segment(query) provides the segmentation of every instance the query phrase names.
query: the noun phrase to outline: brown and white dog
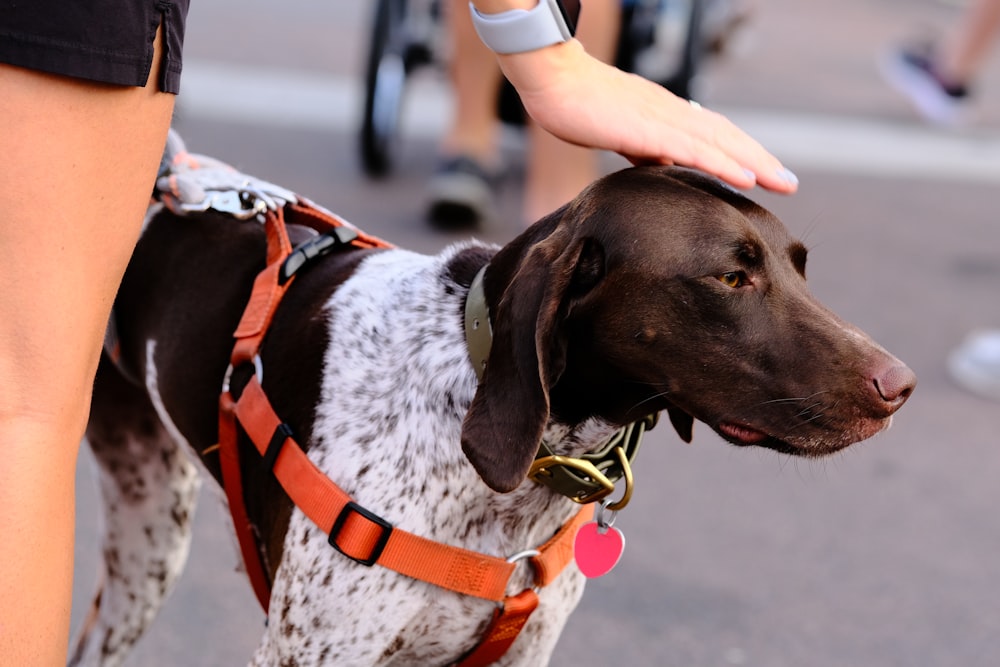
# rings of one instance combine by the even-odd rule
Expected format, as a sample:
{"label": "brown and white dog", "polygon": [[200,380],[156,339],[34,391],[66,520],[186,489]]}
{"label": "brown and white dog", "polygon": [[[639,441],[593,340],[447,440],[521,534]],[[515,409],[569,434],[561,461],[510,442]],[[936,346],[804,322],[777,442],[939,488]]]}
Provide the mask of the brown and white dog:
{"label": "brown and white dog", "polygon": [[[623,425],[664,409],[683,440],[691,440],[693,420],[702,421],[735,446],[755,445],[806,458],[823,456],[883,431],[916,385],[912,371],[858,329],[836,317],[810,294],[805,279],[806,250],[771,213],[716,181],[682,168],[630,168],[604,178],[502,248],[468,241],[430,257],[400,249],[347,249],[329,254],[296,279],[275,317],[262,351],[263,384],[272,403],[317,466],[359,504],[412,533],[480,553],[506,557],[545,542],[580,506],[524,477],[543,440],[554,454],[577,458],[601,444]],[[151,211],[115,304],[121,363],[101,362],[87,437],[99,464],[105,513],[104,579],[73,656],[73,664],[117,664],[148,625],[185,565],[200,466],[218,480],[218,404],[237,323],[265,255],[262,226],[211,210],[180,216],[157,203]],[[450,665],[475,646],[493,612],[494,603],[450,592],[379,566],[365,567],[331,549],[326,535],[294,506],[257,456],[244,465],[245,500],[273,585],[268,623],[252,665]],[[544,665],[583,590],[583,575],[572,565],[539,593],[542,602],[499,665]],[[462,316],[472,280],[485,265],[484,290],[494,337],[481,382],[469,358]],[[531,585],[532,573],[521,567],[509,584],[513,592]],[[299,241],[313,232],[292,227]]]}

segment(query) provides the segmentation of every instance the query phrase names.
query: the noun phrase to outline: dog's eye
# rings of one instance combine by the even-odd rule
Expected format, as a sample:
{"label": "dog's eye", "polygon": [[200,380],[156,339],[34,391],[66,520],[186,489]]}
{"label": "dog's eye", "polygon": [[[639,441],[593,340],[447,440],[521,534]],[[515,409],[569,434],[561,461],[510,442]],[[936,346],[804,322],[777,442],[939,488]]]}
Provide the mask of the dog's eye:
{"label": "dog's eye", "polygon": [[735,272],[729,272],[716,276],[719,281],[731,288],[737,288],[747,284],[747,276],[741,271],[737,271]]}

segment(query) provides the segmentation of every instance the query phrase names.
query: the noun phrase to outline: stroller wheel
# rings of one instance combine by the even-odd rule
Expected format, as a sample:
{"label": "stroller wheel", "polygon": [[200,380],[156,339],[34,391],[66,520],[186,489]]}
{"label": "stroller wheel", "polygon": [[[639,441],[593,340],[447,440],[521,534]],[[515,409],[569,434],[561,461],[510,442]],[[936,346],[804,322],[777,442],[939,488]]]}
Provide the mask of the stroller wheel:
{"label": "stroller wheel", "polygon": [[365,104],[360,135],[360,149],[363,169],[369,176],[376,177],[383,176],[391,169],[393,144],[397,133],[407,70],[405,59],[409,47],[404,43],[406,0],[378,0],[376,8],[368,57],[365,84]]}

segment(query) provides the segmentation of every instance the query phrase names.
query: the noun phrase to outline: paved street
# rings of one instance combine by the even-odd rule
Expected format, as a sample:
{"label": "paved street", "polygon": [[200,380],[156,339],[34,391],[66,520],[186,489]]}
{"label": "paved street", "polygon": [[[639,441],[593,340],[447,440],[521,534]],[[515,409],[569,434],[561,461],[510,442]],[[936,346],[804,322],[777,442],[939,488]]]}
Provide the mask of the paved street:
{"label": "paved street", "polygon": [[[798,195],[784,197],[752,192],[810,246],[809,279],[815,293],[843,317],[859,325],[916,371],[920,386],[888,432],[824,461],[800,461],[769,452],[731,448],[699,423],[691,446],[681,442],[665,423],[648,437],[638,461],[635,498],[618,520],[629,546],[615,572],[591,583],[552,660],[553,667],[641,666],[696,667],[996,667],[1000,653],[1000,440],[1000,405],[972,397],[953,386],[944,369],[947,354],[972,328],[1000,325],[1000,222],[995,206],[1000,178],[1000,52],[991,61],[978,90],[979,121],[973,128],[950,132],[926,128],[880,80],[875,62],[889,43],[911,35],[933,34],[959,13],[958,5],[937,0],[844,0],[838,3],[756,0],[752,23],[728,56],[706,67],[698,98],[706,106],[723,110],[778,154],[802,179]],[[192,148],[305,194],[375,234],[428,253],[464,236],[431,231],[422,220],[422,189],[448,105],[444,84],[427,76],[409,108],[398,168],[387,182],[366,181],[358,166],[355,129],[370,2],[212,0],[194,3],[176,125]],[[245,577],[235,571],[237,552],[215,490],[206,484],[188,571],[129,664],[137,667],[245,665],[263,628],[263,619]],[[79,475],[74,628],[81,622],[94,582],[98,546],[96,497],[85,451]],[[519,232],[520,189],[515,177],[502,187],[502,218],[475,232],[479,238],[503,243]],[[609,170],[622,163],[608,155]]]}

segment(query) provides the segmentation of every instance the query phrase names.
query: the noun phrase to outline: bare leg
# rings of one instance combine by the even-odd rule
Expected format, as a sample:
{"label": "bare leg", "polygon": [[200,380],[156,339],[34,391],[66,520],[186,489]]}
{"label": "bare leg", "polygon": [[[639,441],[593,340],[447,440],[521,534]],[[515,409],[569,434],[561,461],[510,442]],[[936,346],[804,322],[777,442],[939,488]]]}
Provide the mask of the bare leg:
{"label": "bare leg", "polygon": [[964,85],[974,80],[982,64],[994,43],[1000,28],[1000,0],[973,0],[949,34],[943,45],[936,64],[939,69],[938,74],[950,83]]}
{"label": "bare leg", "polygon": [[442,151],[447,155],[464,154],[488,165],[496,162],[496,145],[499,123],[497,116],[497,102],[502,76],[496,57],[480,40],[472,24],[468,2],[464,0],[452,0],[447,12],[454,56],[450,60],[450,73],[455,97],[454,120],[442,143]]}
{"label": "bare leg", "polygon": [[[502,76],[494,55],[481,41],[473,28],[467,3],[463,0],[454,0],[449,7],[450,33],[453,40],[454,56],[451,60],[451,75],[455,98],[454,120],[442,143],[442,152],[447,155],[467,155],[487,166],[496,162],[496,145],[499,123],[497,116],[497,99]],[[523,215],[527,223],[534,221],[570,200],[599,175],[599,152],[567,144],[532,123],[528,124],[527,174]],[[612,62],[617,45],[620,17],[620,0],[591,0],[581,15],[578,37],[589,53],[606,62]]]}
{"label": "bare leg", "polygon": [[[525,222],[531,223],[564,204],[574,197],[587,185],[598,177],[600,154],[596,151],[568,144],[556,138],[532,122],[529,126],[529,148],[524,209]],[[620,19],[620,0],[587,0],[581,13],[577,37],[591,55],[605,62],[612,62],[617,45]]]}
{"label": "bare leg", "polygon": [[0,408],[0,564],[0,656],[4,665],[65,665],[73,569],[74,483],[76,457],[88,414],[92,383],[108,313],[139,230],[169,125],[174,96],[156,91],[155,73],[146,88],[111,87],[0,65],[0,156],[0,252],[4,258],[0,268]]}

